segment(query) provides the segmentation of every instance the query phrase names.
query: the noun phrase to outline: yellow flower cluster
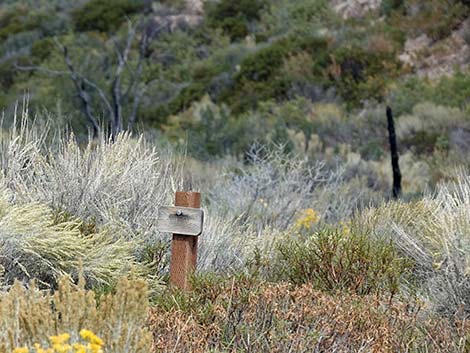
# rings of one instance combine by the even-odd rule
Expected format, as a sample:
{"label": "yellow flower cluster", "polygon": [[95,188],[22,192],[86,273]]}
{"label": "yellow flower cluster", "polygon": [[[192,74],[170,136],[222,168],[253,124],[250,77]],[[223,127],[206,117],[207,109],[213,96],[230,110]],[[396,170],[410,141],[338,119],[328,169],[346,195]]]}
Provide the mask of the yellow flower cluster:
{"label": "yellow flower cluster", "polygon": [[296,221],[295,224],[295,228],[298,230],[311,230],[314,225],[318,223],[320,219],[320,216],[314,209],[310,208],[303,211],[300,216]]}
{"label": "yellow flower cluster", "polygon": [[349,235],[351,232],[351,222],[349,221],[340,221],[339,223],[339,227],[343,235]]}
{"label": "yellow flower cluster", "polygon": [[[69,344],[70,336],[68,333],[49,337],[51,348],[43,348],[38,344],[34,344],[34,349],[31,353],[103,353],[104,342],[90,330],[82,329],[80,332],[80,336],[85,342],[84,344],[80,343]],[[14,348],[13,353],[30,353],[30,349],[27,347]]]}

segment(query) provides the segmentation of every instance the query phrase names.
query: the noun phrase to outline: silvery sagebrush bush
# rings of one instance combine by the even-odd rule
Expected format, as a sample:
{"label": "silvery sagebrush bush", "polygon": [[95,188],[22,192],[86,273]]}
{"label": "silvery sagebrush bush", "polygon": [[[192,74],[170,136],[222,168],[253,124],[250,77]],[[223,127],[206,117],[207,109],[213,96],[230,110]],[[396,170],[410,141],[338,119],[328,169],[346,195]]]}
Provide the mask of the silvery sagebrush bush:
{"label": "silvery sagebrush bush", "polygon": [[36,202],[14,205],[8,199],[9,191],[2,185],[0,191],[0,264],[3,270],[3,282],[9,285],[16,279],[26,282],[34,278],[43,286],[56,286],[59,278],[67,274],[77,277],[80,266],[89,285],[110,285],[119,277],[128,272],[131,268],[140,266],[136,261],[134,255],[135,243],[124,239],[116,239],[110,228],[104,228],[92,234],[83,234],[81,227],[83,223],[80,219],[76,218],[63,219],[47,205]]}
{"label": "silvery sagebrush bush", "polygon": [[414,269],[421,295],[433,310],[448,315],[456,315],[468,317],[470,313],[470,176],[462,172],[454,182],[439,185],[434,193],[427,194],[422,200],[406,203],[401,201],[385,204],[377,208],[366,211],[359,216],[363,226],[367,229],[371,229],[375,236],[388,238],[408,257],[414,261]]}
{"label": "silvery sagebrush bush", "polygon": [[8,189],[12,191],[15,202],[40,202],[48,204],[53,208],[66,211],[72,215],[88,221],[95,221],[98,225],[107,224],[123,230],[119,235],[129,238],[149,239],[158,235],[155,226],[157,211],[160,206],[172,202],[174,192],[181,187],[180,168],[168,151],[159,152],[141,137],[134,138],[129,134],[122,134],[113,142],[103,137],[91,140],[80,146],[74,136],[60,136],[50,141],[47,135],[49,131],[39,132],[36,126],[26,123],[27,111],[22,117],[19,128],[14,127],[0,136],[0,166]]}
{"label": "silvery sagebrush bush", "polygon": [[269,150],[265,148],[256,149],[250,156],[251,162],[247,165],[241,165],[237,168],[227,169],[209,185],[202,184],[200,187],[207,190],[207,214],[204,233],[200,241],[200,268],[225,268],[243,264],[250,255],[255,247],[266,249],[273,245],[273,240],[293,227],[298,217],[307,209],[314,209],[319,215],[319,226],[335,223],[352,217],[357,209],[365,205],[367,194],[362,186],[354,180],[347,180],[343,168],[329,170],[320,162],[312,162],[307,159],[287,154],[280,147]]}
{"label": "silvery sagebrush bush", "polygon": [[[150,269],[137,262],[146,246],[157,242],[162,238],[156,229],[157,210],[163,204],[170,204],[175,190],[180,188],[181,180],[178,165],[170,154],[160,153],[141,138],[133,138],[128,134],[122,134],[113,142],[101,137],[87,142],[81,147],[73,135],[54,134],[45,126],[28,122],[28,110],[23,110],[21,118],[9,129],[3,129],[0,138],[0,189],[2,204],[0,227],[1,254],[0,261],[4,268],[4,278],[8,284],[15,278],[25,280],[35,278],[44,285],[55,285],[58,278],[66,273],[76,276],[79,262],[83,261],[84,274],[89,284],[109,285],[120,275],[124,274],[132,267],[137,266],[136,271],[149,274]],[[89,229],[83,232],[86,225]]]}

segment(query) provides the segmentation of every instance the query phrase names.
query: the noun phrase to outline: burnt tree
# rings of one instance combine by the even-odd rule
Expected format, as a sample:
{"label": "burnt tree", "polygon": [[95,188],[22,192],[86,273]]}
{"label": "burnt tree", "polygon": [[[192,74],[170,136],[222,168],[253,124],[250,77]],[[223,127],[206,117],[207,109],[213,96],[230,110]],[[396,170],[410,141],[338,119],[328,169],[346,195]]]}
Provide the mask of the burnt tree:
{"label": "burnt tree", "polygon": [[395,128],[394,120],[392,110],[389,106],[386,107],[387,125],[388,129],[389,139],[391,158],[392,169],[393,175],[393,188],[392,192],[393,198],[397,199],[401,192],[401,174],[399,164],[399,158]]}

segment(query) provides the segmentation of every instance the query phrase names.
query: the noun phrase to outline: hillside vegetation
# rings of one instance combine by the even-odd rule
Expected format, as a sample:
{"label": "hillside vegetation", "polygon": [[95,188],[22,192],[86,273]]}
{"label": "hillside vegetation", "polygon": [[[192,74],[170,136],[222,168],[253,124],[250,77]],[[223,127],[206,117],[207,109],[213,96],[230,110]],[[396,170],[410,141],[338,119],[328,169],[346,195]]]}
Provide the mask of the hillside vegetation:
{"label": "hillside vegetation", "polygon": [[[0,353],[289,352],[470,352],[470,112],[468,104],[470,96],[470,2],[462,0],[240,0],[175,1],[119,0],[4,0],[0,5],[0,253]],[[200,190],[206,219],[199,243],[197,271],[191,278],[192,291],[184,292],[169,285],[171,235],[157,231],[158,208],[173,204],[175,190]],[[393,199],[386,107],[393,111],[402,179],[401,195]]]}

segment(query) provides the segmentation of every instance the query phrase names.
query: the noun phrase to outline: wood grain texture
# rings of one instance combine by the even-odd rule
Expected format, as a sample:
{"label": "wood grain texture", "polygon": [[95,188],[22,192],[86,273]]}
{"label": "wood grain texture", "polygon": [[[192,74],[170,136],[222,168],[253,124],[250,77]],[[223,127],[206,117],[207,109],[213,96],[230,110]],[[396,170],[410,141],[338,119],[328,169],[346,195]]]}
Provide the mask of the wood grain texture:
{"label": "wood grain texture", "polygon": [[[170,283],[184,290],[190,290],[189,276],[196,270],[198,237],[178,234],[174,232],[173,236],[171,260],[170,265]],[[175,199],[175,206],[196,208],[200,208],[200,193],[194,192],[176,192]]]}
{"label": "wood grain texture", "polygon": [[170,207],[161,207],[158,212],[157,229],[161,232],[175,233],[185,235],[197,236],[202,233],[203,225],[203,211],[200,209],[177,206],[172,206]]}

